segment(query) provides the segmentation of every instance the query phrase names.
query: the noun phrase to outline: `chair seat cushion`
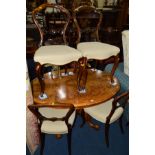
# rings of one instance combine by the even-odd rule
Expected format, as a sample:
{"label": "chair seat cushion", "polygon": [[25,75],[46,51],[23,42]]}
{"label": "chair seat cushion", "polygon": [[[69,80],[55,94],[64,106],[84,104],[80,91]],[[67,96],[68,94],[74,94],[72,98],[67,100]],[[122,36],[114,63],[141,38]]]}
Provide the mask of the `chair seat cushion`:
{"label": "chair seat cushion", "polygon": [[[92,107],[86,108],[83,110],[87,113],[92,117],[97,120],[103,123],[106,123],[106,117],[110,114],[112,107],[112,103],[113,99],[112,99],[108,100],[108,101]],[[113,115],[110,120],[110,123],[108,124],[112,123],[118,119],[119,119],[123,112],[124,111],[122,107],[120,107],[116,109]],[[116,104],[119,105],[119,103]]]}
{"label": "chair seat cushion", "polygon": [[[67,125],[66,125],[65,121],[52,121],[44,120],[41,127],[41,132],[49,134],[64,134],[68,133]],[[48,118],[56,117],[57,118],[61,118],[67,114],[68,110],[69,109],[59,109],[47,108],[43,107],[45,108],[39,108],[39,112],[44,116]],[[75,110],[70,117],[68,122],[72,125],[74,121],[75,117]]]}
{"label": "chair seat cushion", "polygon": [[78,59],[82,56],[80,52],[77,50],[73,48],[66,45],[51,45],[49,46],[42,46],[36,50],[34,57],[34,61],[39,62],[41,63],[39,64],[44,64],[49,63],[55,65],[62,65],[67,64],[73,61],[78,61]]}
{"label": "chair seat cushion", "polygon": [[109,44],[98,42],[82,42],[84,43],[80,43],[77,45],[77,49],[81,52],[83,56],[88,58],[89,59],[100,59],[98,60],[106,59],[112,56],[116,56],[120,51],[121,50],[117,47]]}

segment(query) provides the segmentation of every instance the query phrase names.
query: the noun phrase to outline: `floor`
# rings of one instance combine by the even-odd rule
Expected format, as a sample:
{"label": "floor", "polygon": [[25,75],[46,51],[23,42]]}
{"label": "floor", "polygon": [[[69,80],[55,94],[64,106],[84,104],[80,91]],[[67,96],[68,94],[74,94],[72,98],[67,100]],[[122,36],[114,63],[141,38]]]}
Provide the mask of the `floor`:
{"label": "floor", "polygon": [[[111,124],[110,129],[110,138],[109,136],[110,143],[110,147],[108,148],[106,147],[104,139],[104,125],[97,121],[93,120],[93,122],[98,123],[96,124],[100,125],[100,129],[97,132],[96,130],[91,128],[86,124],[81,128],[80,129],[80,125],[82,121],[80,116],[78,116],[75,122],[74,129],[73,127],[72,142],[72,155],[129,155],[129,127],[127,124],[125,116],[123,120],[124,134],[122,134],[120,128],[118,124],[118,122]],[[57,140],[54,135],[46,135],[45,140],[45,144],[44,155],[66,155],[68,154],[67,145],[67,138],[65,134],[61,139]],[[39,147],[34,154],[35,155],[39,155]],[[26,155],[30,155],[30,154],[27,147],[27,150]]]}

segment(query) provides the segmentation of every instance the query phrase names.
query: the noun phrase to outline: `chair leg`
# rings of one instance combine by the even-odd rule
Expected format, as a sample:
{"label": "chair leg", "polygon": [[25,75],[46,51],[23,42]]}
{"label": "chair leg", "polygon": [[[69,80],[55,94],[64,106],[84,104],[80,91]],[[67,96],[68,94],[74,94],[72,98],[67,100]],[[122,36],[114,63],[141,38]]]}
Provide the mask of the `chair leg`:
{"label": "chair leg", "polygon": [[57,134],[55,135],[56,139],[61,139],[62,137],[62,135],[61,134]]}
{"label": "chair leg", "polygon": [[117,69],[119,63],[120,57],[119,59],[119,55],[118,55],[114,57],[114,63],[111,73],[111,82],[113,83],[114,82],[113,79],[114,74],[116,69]]}
{"label": "chair leg", "polygon": [[43,66],[38,62],[36,62],[36,65],[35,70],[40,84],[41,90],[41,97],[44,93],[45,87],[45,84],[43,80]]}
{"label": "chair leg", "polygon": [[45,140],[45,133],[41,133],[41,137],[40,135],[41,139],[41,142],[40,155],[43,155],[44,146]]}
{"label": "chair leg", "polygon": [[108,148],[109,146],[109,129],[110,125],[109,124],[105,124],[105,141]]}
{"label": "chair leg", "polygon": [[72,133],[72,129],[69,129],[68,132],[67,136],[68,146],[68,151],[69,155],[71,155],[71,141]]}
{"label": "chair leg", "polygon": [[99,125],[95,124],[92,122],[92,117],[88,114],[86,112],[84,118],[85,116],[85,120],[91,128],[94,128],[95,130],[99,130]]}
{"label": "chair leg", "polygon": [[64,66],[65,72],[65,76],[67,73],[68,66],[66,65]]}
{"label": "chair leg", "polygon": [[82,92],[83,92],[87,91],[85,89],[87,78],[88,71],[87,70],[87,58],[85,57],[83,57],[78,60],[79,70],[77,74],[77,82],[78,90]]}
{"label": "chair leg", "polygon": [[75,62],[73,64],[73,69],[74,67],[73,72],[74,73],[76,73],[77,72],[78,64],[79,63]]}
{"label": "chair leg", "polygon": [[80,126],[81,129],[84,125],[86,121],[85,120],[85,113],[83,109],[81,111],[82,123]]}
{"label": "chair leg", "polygon": [[122,135],[124,132],[124,131],[122,123],[123,114],[119,119],[119,124],[121,131]]}

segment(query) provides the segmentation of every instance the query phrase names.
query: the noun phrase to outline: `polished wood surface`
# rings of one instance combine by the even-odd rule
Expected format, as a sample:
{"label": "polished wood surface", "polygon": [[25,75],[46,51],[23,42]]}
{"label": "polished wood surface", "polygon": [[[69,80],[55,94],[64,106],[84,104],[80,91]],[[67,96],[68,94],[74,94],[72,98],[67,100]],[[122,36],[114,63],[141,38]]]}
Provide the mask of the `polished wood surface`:
{"label": "polished wood surface", "polygon": [[65,103],[69,103],[74,104],[75,108],[77,109],[81,109],[85,107],[93,106],[106,101],[111,98],[119,91],[120,87],[120,85],[115,76],[114,79],[115,84],[112,84],[110,78],[110,73],[107,73],[97,70],[98,71],[88,70],[88,76],[86,86],[86,93],[80,93],[78,92],[77,81],[77,76],[76,74],[72,75],[64,76],[60,78],[51,78],[51,75],[48,73],[44,74],[45,88],[45,92],[48,96],[48,98],[43,100],[40,100],[38,96],[40,95],[40,85],[38,80],[36,77],[32,82],[33,94],[34,98],[34,102],[38,104],[53,104],[54,102]]}

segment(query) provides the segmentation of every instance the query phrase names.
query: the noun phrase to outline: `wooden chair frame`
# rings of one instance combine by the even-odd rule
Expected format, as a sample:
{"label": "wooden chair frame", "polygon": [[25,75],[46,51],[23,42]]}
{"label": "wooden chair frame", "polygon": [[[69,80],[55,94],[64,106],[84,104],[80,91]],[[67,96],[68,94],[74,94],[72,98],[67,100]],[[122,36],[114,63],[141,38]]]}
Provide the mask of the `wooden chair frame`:
{"label": "wooden chair frame", "polygon": [[[37,19],[36,18],[37,13],[38,13],[47,8],[51,8],[61,10],[59,11],[66,15],[66,18],[62,33],[63,40],[65,45],[68,45],[68,43],[66,39],[66,30],[69,24],[70,20],[70,15],[69,11],[62,6],[57,4],[53,4],[45,3],[41,5],[32,11],[32,18],[39,31],[40,36],[40,40],[39,47],[44,45],[44,37],[45,33],[42,30]],[[39,97],[44,99],[44,93],[46,96],[45,91],[45,85],[43,77],[44,75],[43,68],[48,65],[48,66],[50,65],[51,66],[56,64],[42,64],[42,65],[38,62],[36,62],[35,67],[36,74],[38,78],[41,88],[41,93]],[[75,62],[72,62],[68,64],[65,65],[68,65],[72,63],[74,63],[74,72],[76,72],[76,67],[78,66],[77,62],[73,61]],[[67,71],[67,66],[65,66],[65,74]]]}
{"label": "wooden chair frame", "polygon": [[[77,28],[78,34],[78,38],[76,44],[80,43],[82,32],[83,34],[82,30],[79,25],[78,22],[77,17],[78,19],[77,14],[82,10],[87,10],[85,11],[90,10],[88,11],[93,10],[94,12],[94,13],[98,14],[99,18],[95,31],[95,34],[94,32],[96,39],[97,40],[95,41],[100,42],[99,35],[99,30],[103,17],[102,13],[97,10],[94,6],[84,5],[82,6],[81,6],[75,9],[73,13],[74,22]],[[112,63],[110,62],[114,62],[114,63],[111,73],[111,80],[112,84],[114,82],[113,79],[114,74],[116,69],[118,66],[120,58],[119,59],[119,54],[115,56],[112,56],[104,60],[103,59],[103,64],[105,61],[107,65],[108,62]],[[88,60],[84,60],[88,58],[84,57],[83,60],[83,62],[88,62]],[[102,61],[100,60],[94,60],[96,61],[96,65],[98,61]],[[85,64],[86,66],[88,65],[86,64]]]}
{"label": "wooden chair frame", "polygon": [[[114,99],[112,103],[112,108],[109,114],[106,118],[105,128],[104,133],[105,131],[105,141],[108,148],[109,146],[109,133],[110,123],[111,117],[112,117],[114,113],[117,108],[122,107],[124,109],[127,103],[128,103],[129,97],[129,92],[127,91],[123,93],[118,96],[114,97]],[[81,128],[85,123],[86,122],[93,128],[97,130],[99,129],[99,126],[95,124],[94,125],[91,121],[92,117],[88,114],[82,109],[81,114],[81,115],[83,119],[83,123],[82,121]],[[122,115],[119,119],[119,125],[122,133],[124,133],[122,122],[123,114]],[[122,99],[123,99],[123,103],[121,103],[118,107],[117,102],[121,100]]]}
{"label": "wooden chair frame", "polygon": [[44,9],[48,8],[52,8],[55,9],[53,8],[60,10],[60,12],[64,13],[65,14],[67,18],[66,19],[66,23],[64,24],[63,33],[62,31],[63,36],[63,40],[65,45],[68,45],[66,38],[66,30],[70,20],[70,15],[69,11],[60,5],[56,4],[53,4],[46,3],[42,4],[38,7],[32,11],[32,18],[39,31],[40,35],[40,39],[41,37],[40,41],[39,46],[42,46],[44,43],[44,33],[41,28],[37,19],[36,18],[36,14],[40,12]]}
{"label": "wooden chair frame", "polygon": [[[38,125],[40,133],[41,143],[41,145],[40,154],[43,155],[44,145],[45,137],[45,133],[43,133],[41,132],[41,128],[42,122],[46,120],[54,122],[57,121],[65,121],[66,127],[67,125],[68,132],[67,137],[68,145],[68,149],[69,155],[71,155],[71,141],[72,129],[72,125],[68,122],[70,117],[73,113],[75,110],[74,106],[71,104],[56,103],[52,103],[52,104],[43,105],[39,104],[36,104],[28,105],[29,110],[39,119]],[[44,108],[42,107],[57,108],[62,109],[69,108],[69,110],[65,116],[61,118],[54,117],[50,118],[48,118],[44,116],[43,116],[38,112],[38,108]]]}
{"label": "wooden chair frame", "polygon": [[[107,147],[109,147],[109,133],[110,123],[109,125],[110,120],[114,113],[117,108],[122,107],[124,109],[127,103],[128,103],[129,97],[129,92],[125,92],[120,95],[115,97],[112,103],[112,107],[111,111],[107,117],[106,119],[105,128],[105,139]],[[122,124],[122,119],[123,115],[119,118],[119,122],[120,128],[122,133],[124,133],[123,127]],[[124,99],[124,102],[118,106],[117,103],[117,102],[121,100],[122,99]]]}

